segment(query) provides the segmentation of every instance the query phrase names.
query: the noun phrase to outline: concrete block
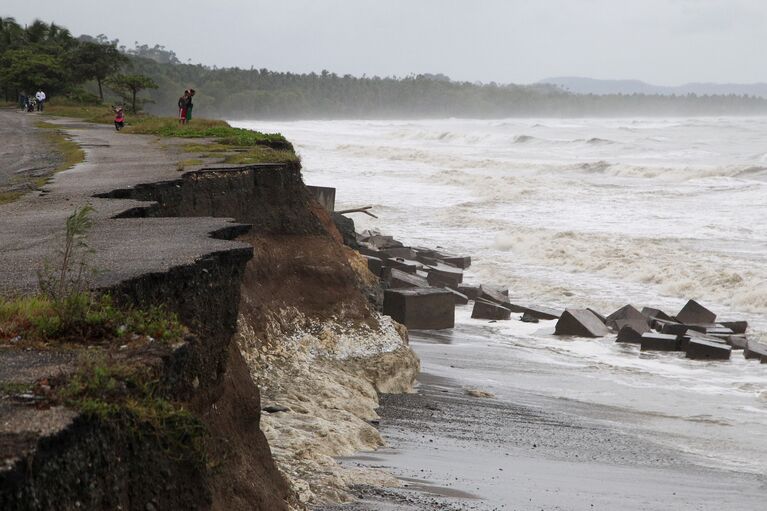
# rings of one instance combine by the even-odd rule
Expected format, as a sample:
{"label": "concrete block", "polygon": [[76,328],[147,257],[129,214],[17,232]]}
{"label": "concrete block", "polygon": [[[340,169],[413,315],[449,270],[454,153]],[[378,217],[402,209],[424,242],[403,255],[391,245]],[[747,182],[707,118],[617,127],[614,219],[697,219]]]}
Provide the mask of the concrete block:
{"label": "concrete block", "polygon": [[641,351],[676,351],[680,350],[680,340],[677,335],[649,332],[642,333],[641,342]]}
{"label": "concrete block", "polygon": [[727,343],[735,350],[745,350],[748,344],[748,340],[746,336],[739,334],[735,334],[737,335],[732,335],[727,338]]}
{"label": "concrete block", "polygon": [[655,319],[659,319],[669,321],[673,319],[664,312],[657,308],[643,307],[640,312],[646,317],[650,320]]}
{"label": "concrete block", "polygon": [[748,327],[748,322],[743,320],[744,321],[720,321],[719,324],[723,326],[732,330],[734,334],[745,334]]}
{"label": "concrete block", "polygon": [[706,308],[694,300],[689,300],[676,316],[676,321],[687,324],[707,324],[714,323],[716,319],[716,314]]}
{"label": "concrete block", "polygon": [[748,341],[745,349],[744,350],[744,355],[746,359],[759,359],[764,360],[767,356],[767,345],[765,345],[755,341]]}
{"label": "concrete block", "polygon": [[507,304],[502,304],[512,312],[526,314],[537,319],[548,320],[559,319],[563,311],[546,307],[534,305],[525,306],[512,303]]}
{"label": "concrete block", "polygon": [[426,288],[412,288],[408,289],[389,289],[384,292],[384,299],[383,312],[407,327],[413,329],[444,329],[453,327],[455,319],[455,299],[452,293],[444,289]]}
{"label": "concrete block", "polygon": [[377,257],[382,259],[386,257],[378,249],[371,245],[364,242],[359,242],[359,247],[357,250],[363,255]]}
{"label": "concrete block", "polygon": [[498,304],[507,306],[510,304],[508,298],[508,290],[504,295],[503,290],[499,290],[499,289],[492,286],[481,285],[478,293],[478,298]]}
{"label": "concrete block", "polygon": [[428,273],[428,279],[431,285],[440,285],[455,288],[463,281],[463,272],[461,269],[440,263],[436,265],[425,266],[425,269]]}
{"label": "concrete block", "polygon": [[660,330],[662,333],[675,335],[680,336],[685,335],[689,328],[688,326],[680,323],[670,323],[663,323]]}
{"label": "concrete block", "polygon": [[392,267],[391,272],[391,276],[389,282],[389,288],[395,289],[408,288],[426,288],[431,287],[426,279],[415,274],[409,273]]}
{"label": "concrete block", "polygon": [[631,327],[635,331],[641,334],[650,331],[650,327],[646,321],[635,318],[629,318],[627,319],[618,319],[613,322],[614,326],[614,330],[620,331],[623,328],[627,326]]}
{"label": "concrete block", "polygon": [[335,209],[336,188],[331,187],[312,186],[308,185],[306,187],[312,195],[328,212],[333,213]]}
{"label": "concrete block", "polygon": [[498,304],[478,298],[475,300],[472,312],[472,318],[477,319],[502,320],[509,320],[511,312],[506,308]]}
{"label": "concrete block", "polygon": [[523,313],[520,319],[520,321],[528,323],[539,323],[540,319],[526,312],[524,313]]}
{"label": "concrete block", "polygon": [[415,274],[417,270],[424,268],[419,262],[411,260],[407,260],[402,258],[386,258],[384,264],[391,267],[410,273]]}
{"label": "concrete block", "polygon": [[479,293],[479,286],[463,284],[459,284],[456,289],[461,293],[467,296],[471,300],[476,299]]}
{"label": "concrete block", "polygon": [[589,307],[590,308],[586,308],[601,320],[600,321],[605,324],[607,323],[607,318],[602,314],[597,311],[596,310]]}
{"label": "concrete block", "polygon": [[381,275],[381,271],[383,267],[383,262],[380,258],[372,256],[363,256],[367,259],[368,268],[373,274],[380,277]]}
{"label": "concrete block", "polygon": [[471,256],[460,256],[445,254],[441,254],[441,257],[436,257],[445,263],[458,268],[465,269],[469,268],[471,265]]}
{"label": "concrete block", "polygon": [[702,333],[709,335],[720,334],[731,335],[735,333],[730,329],[722,326],[718,324],[685,324],[689,330]]}
{"label": "concrete block", "polygon": [[416,252],[412,249],[408,247],[395,247],[391,248],[387,248],[380,251],[387,257],[394,258],[401,258],[409,260],[416,260]]}
{"label": "concrete block", "polygon": [[615,342],[623,342],[641,344],[643,332],[639,332],[635,330],[632,326],[627,325],[620,328]]}
{"label": "concrete block", "polygon": [[402,243],[396,240],[392,236],[378,235],[373,235],[364,240],[364,241],[370,245],[380,250],[399,247],[403,247]]}
{"label": "concrete block", "polygon": [[726,344],[718,343],[699,338],[691,337],[686,348],[686,357],[691,359],[714,360],[727,360],[730,358],[732,347]]}
{"label": "concrete block", "polygon": [[624,325],[627,322],[637,326],[643,323],[649,327],[649,323],[647,319],[641,312],[631,305],[625,305],[608,316],[606,318],[605,324],[610,328],[614,330],[620,330],[616,323],[617,320],[624,320]]}
{"label": "concrete block", "polygon": [[591,312],[585,309],[566,309],[562,314],[555,326],[555,335],[569,335],[585,337],[601,337],[609,334],[607,327]]}
{"label": "concrete block", "polygon": [[465,295],[454,289],[448,287],[444,288],[446,289],[452,293],[453,293],[455,300],[455,304],[458,305],[463,305],[468,304],[469,300],[469,298]]}

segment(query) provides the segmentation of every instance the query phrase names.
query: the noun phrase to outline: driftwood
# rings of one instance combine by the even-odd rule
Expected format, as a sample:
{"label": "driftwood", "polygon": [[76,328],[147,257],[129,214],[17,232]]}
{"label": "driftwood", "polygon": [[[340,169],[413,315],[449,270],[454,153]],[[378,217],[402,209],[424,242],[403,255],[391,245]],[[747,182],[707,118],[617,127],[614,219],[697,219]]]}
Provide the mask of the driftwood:
{"label": "driftwood", "polygon": [[368,210],[372,209],[372,206],[365,206],[367,207],[363,207],[345,210],[339,211],[334,212],[338,214],[359,213],[363,213],[374,218],[378,218],[377,216],[369,212]]}

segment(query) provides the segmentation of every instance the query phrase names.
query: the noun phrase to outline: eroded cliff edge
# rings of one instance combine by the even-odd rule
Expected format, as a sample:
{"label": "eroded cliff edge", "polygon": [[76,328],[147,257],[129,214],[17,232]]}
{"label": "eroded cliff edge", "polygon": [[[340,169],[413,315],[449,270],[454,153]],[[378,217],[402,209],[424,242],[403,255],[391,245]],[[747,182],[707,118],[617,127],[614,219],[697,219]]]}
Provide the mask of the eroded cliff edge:
{"label": "eroded cliff edge", "polygon": [[[25,207],[39,211],[41,200],[54,211],[65,211],[73,200],[92,199],[101,215],[96,225],[97,251],[109,264],[98,285],[131,306],[158,303],[177,313],[193,334],[158,362],[170,396],[185,403],[206,427],[204,459],[183,457],[165,445],[119,423],[106,424],[60,409],[36,410],[3,404],[2,456],[5,463],[0,474],[0,501],[2,509],[285,509],[309,501],[343,497],[344,478],[328,457],[380,444],[381,439],[367,421],[375,417],[376,390],[407,390],[415,375],[418,363],[394,324],[379,315],[366,297],[377,284],[354,253],[342,246],[333,224],[303,186],[299,165],[267,165],[197,171],[178,176],[145,161],[152,174],[140,171],[141,162],[131,161],[137,172],[109,177],[111,156],[104,146],[146,156],[154,150],[146,137],[117,137],[101,128],[78,124],[71,131],[81,142],[96,139],[83,167],[61,175],[43,198],[29,198]],[[268,402],[277,402],[288,410],[262,417],[260,396],[254,380],[265,388]],[[7,236],[24,231],[24,216],[17,211],[5,218]],[[22,292],[30,290],[30,280],[17,269],[5,276]],[[34,244],[23,244],[6,262],[34,259]],[[261,420],[286,480],[277,469],[264,435],[258,426]],[[35,378],[53,368],[42,364],[27,377]],[[23,365],[34,365],[44,358],[33,353]],[[316,473],[324,466],[327,478]]]}

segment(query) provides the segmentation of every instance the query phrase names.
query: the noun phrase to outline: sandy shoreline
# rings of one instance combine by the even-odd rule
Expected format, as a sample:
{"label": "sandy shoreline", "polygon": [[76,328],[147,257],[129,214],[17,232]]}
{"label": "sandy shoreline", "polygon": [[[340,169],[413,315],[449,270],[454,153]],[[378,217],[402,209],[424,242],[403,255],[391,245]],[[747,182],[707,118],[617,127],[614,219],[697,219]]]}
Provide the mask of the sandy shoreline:
{"label": "sandy shoreline", "polygon": [[619,426],[593,419],[594,410],[585,410],[569,401],[526,394],[517,399],[477,398],[466,394],[467,385],[461,380],[434,375],[443,370],[438,352],[451,347],[440,342],[440,334],[412,332],[412,346],[421,358],[424,368],[416,394],[382,396],[380,431],[387,442],[387,448],[342,460],[345,465],[388,469],[403,482],[403,488],[394,490],[359,487],[355,489],[360,502],[343,506],[314,508],[318,510],[403,510],[426,509],[466,510],[519,509],[625,509],[648,510],[687,509],[723,509],[754,510],[762,508],[767,492],[767,482],[763,476],[718,470],[700,465],[690,456],[621,430]]}

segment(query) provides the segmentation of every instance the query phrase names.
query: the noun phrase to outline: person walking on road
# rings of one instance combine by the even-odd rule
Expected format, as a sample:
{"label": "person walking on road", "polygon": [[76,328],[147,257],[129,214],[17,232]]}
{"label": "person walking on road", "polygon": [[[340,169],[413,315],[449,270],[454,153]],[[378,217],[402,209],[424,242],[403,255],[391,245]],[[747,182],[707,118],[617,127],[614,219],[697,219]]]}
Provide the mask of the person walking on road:
{"label": "person walking on road", "polygon": [[44,104],[46,100],[46,95],[40,88],[35,95],[36,100],[37,104],[37,111],[42,112],[44,109]]}

